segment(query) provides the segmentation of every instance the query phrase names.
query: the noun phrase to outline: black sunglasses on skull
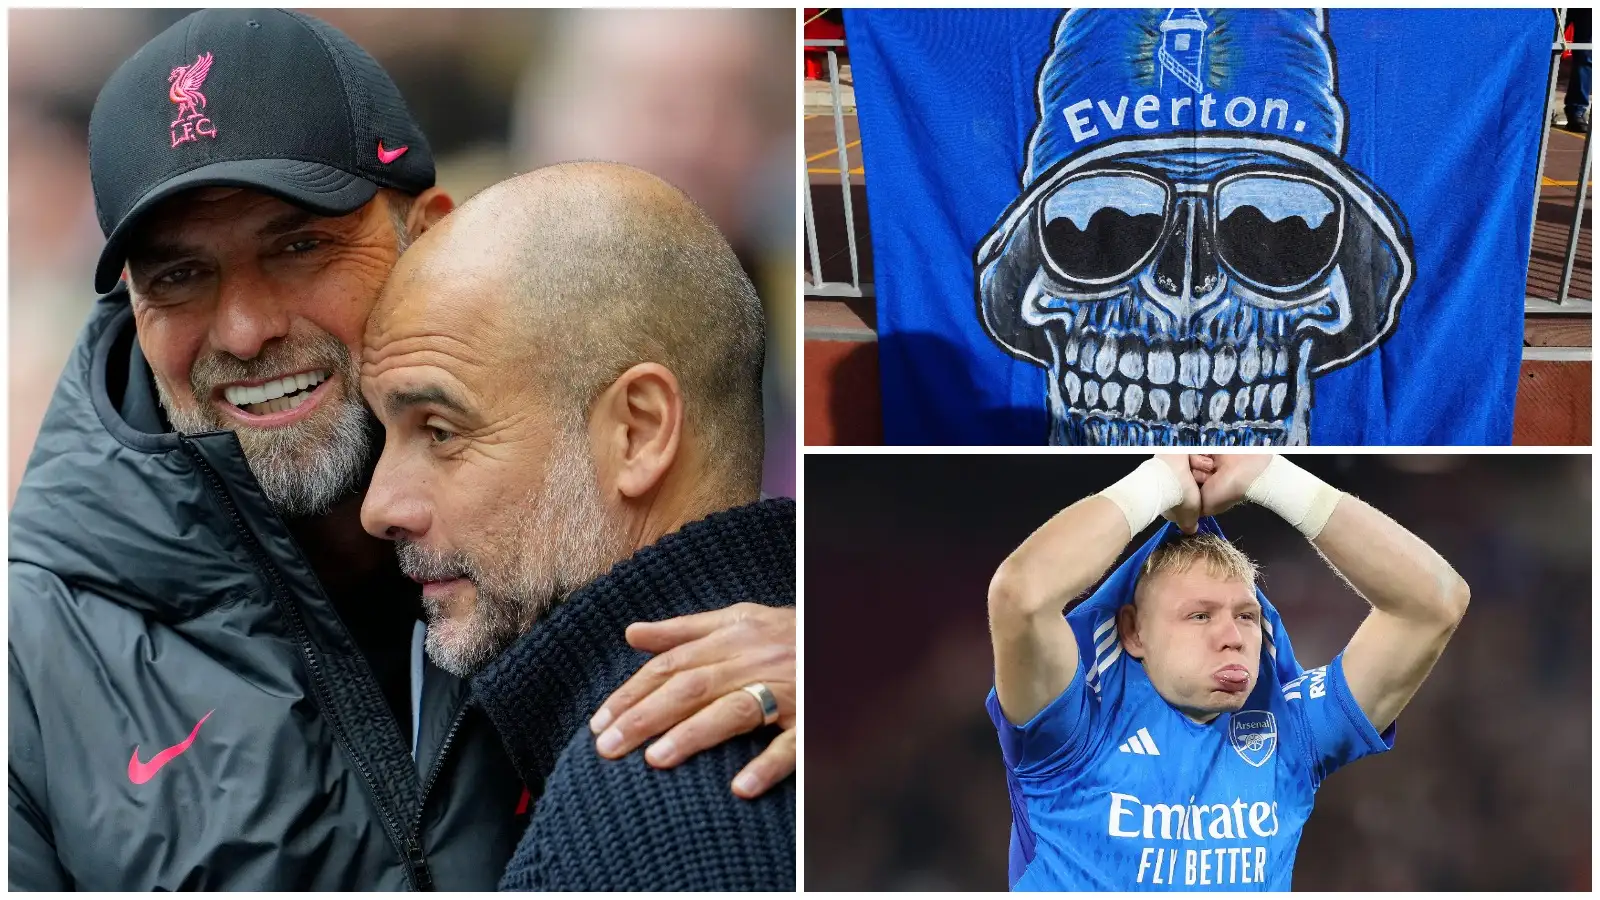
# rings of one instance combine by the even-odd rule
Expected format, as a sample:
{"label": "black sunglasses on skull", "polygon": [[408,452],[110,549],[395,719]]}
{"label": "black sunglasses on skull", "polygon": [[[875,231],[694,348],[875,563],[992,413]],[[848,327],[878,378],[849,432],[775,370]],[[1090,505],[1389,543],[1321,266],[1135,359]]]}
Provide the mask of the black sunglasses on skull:
{"label": "black sunglasses on skull", "polygon": [[1336,261],[1344,232],[1345,204],[1338,190],[1305,173],[1266,166],[1230,168],[1205,181],[1178,181],[1166,173],[1131,165],[1086,169],[1053,186],[1034,207],[1033,228],[1042,259],[1050,274],[1065,285],[1083,288],[1109,287],[1125,281],[1157,259],[1152,276],[1163,292],[1181,296],[1186,283],[1197,296],[1217,287],[1218,267],[1266,299],[1293,303],[1294,294],[1317,282]]}

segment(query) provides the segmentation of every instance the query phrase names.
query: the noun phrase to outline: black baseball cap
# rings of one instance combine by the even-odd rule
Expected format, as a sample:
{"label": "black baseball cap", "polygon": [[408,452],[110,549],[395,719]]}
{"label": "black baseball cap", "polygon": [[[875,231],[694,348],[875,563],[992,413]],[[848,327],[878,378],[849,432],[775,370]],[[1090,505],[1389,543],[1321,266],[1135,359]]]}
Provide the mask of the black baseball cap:
{"label": "black baseball cap", "polygon": [[436,183],[433,153],[390,77],[363,49],[330,25],[295,11],[215,9],[193,12],[151,40],[113,74],[99,94],[89,121],[89,159],[97,216],[107,239],[95,272],[95,290],[103,294],[115,287],[124,264],[127,239],[138,218],[168,197],[196,187],[227,186],[257,189],[324,216],[345,215],[371,201],[381,186],[416,195]]}

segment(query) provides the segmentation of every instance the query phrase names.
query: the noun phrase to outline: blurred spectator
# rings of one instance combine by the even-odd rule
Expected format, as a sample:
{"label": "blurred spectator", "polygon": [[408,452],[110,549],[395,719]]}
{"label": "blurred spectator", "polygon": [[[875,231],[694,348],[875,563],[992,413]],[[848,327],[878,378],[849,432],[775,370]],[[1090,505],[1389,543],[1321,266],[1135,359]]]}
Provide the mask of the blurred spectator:
{"label": "blurred spectator", "polygon": [[[1564,109],[1568,130],[1583,133],[1588,132],[1590,91],[1592,75],[1592,50],[1571,50],[1571,62],[1564,100]],[[1569,8],[1567,12],[1566,24],[1571,26],[1573,42],[1583,44],[1592,43],[1592,8]]]}
{"label": "blurred spectator", "polygon": [[[793,11],[709,10],[585,10],[556,15],[544,44],[545,49],[523,77],[517,102],[516,144],[523,169],[570,159],[607,159],[642,167],[678,186],[705,208],[737,249],[752,251],[755,206],[749,190],[779,147],[792,168],[795,86],[791,63],[795,51]],[[792,256],[793,241],[783,248]]]}
{"label": "blurred spectator", "polygon": [[[1106,486],[1137,464],[1137,457],[1077,454],[1021,457],[812,457],[807,461],[806,570],[806,887],[810,890],[1004,890],[1010,815],[998,740],[982,704],[993,678],[984,596],[999,561],[1055,511]],[[1301,456],[1296,461],[1336,486],[1364,497],[1429,543],[1473,586],[1472,607],[1430,678],[1400,717],[1396,749],[1338,772],[1322,788],[1299,848],[1293,883],[1297,890],[1588,890],[1591,831],[1591,458],[1587,456]],[[1219,518],[1224,531],[1262,567],[1262,587],[1281,612],[1303,666],[1321,665],[1342,649],[1368,609],[1298,533],[1268,512],[1245,506]]]}
{"label": "blurred spectator", "polygon": [[766,302],[770,340],[767,371],[767,491],[793,493],[795,271],[794,140],[795,108],[795,23],[793,10],[706,9],[702,10],[579,10],[554,13],[518,89],[513,137],[519,171],[572,159],[601,159],[631,164],[655,173],[686,192],[719,224]]}
{"label": "blurred spectator", "polygon": [[[681,186],[711,212],[741,255],[769,309],[768,455],[764,488],[773,495],[794,492],[794,107],[793,67],[795,22],[793,9],[760,11],[635,11],[624,14],[522,10],[347,9],[309,11],[348,33],[390,72],[435,150],[439,183],[460,203],[488,185],[538,164],[588,156],[631,162]],[[14,10],[9,19],[11,387],[9,498],[13,496],[53,388],[92,300],[92,264],[103,242],[94,214],[85,144],[89,112],[103,82],[134,50],[190,10]],[[544,67],[560,77],[571,102],[550,118],[534,120],[520,113],[519,81]],[[646,129],[616,137],[619,112]],[[525,148],[544,145],[545,136],[554,141],[534,163]],[[517,119],[521,149],[512,147],[513,122]],[[566,142],[568,132],[586,143]]]}

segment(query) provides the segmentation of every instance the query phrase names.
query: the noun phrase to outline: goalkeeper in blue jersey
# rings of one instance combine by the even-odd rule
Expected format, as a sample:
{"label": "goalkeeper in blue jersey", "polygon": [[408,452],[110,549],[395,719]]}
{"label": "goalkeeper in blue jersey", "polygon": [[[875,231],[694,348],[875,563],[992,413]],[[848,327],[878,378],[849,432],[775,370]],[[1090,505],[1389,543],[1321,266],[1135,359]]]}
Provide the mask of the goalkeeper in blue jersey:
{"label": "goalkeeper in blue jersey", "polygon": [[[1396,719],[1434,665],[1467,608],[1469,588],[1445,560],[1421,540],[1366,503],[1331,487],[1281,456],[1215,455],[1154,457],[1101,493],[1071,505],[1039,528],[1002,563],[992,581],[988,598],[996,675],[987,706],[1000,736],[1013,812],[1009,883],[1014,890],[1288,890],[1295,850],[1322,780],[1349,762],[1393,747]],[[1211,518],[1246,500],[1261,504],[1301,531],[1372,610],[1336,659],[1321,668],[1301,670],[1278,612],[1255,586],[1255,566],[1223,537]],[[1065,617],[1062,610],[1097,581],[1132,539],[1160,517],[1170,521]]]}

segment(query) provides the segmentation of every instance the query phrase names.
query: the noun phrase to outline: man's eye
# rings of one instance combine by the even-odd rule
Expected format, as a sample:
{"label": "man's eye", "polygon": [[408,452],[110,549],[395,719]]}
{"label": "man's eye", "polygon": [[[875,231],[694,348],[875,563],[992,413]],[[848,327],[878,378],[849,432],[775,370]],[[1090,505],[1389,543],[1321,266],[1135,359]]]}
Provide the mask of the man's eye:
{"label": "man's eye", "polygon": [[1190,616],[1191,619],[1202,620],[1208,618],[1208,614],[1204,613],[1195,613]]}
{"label": "man's eye", "polygon": [[321,241],[317,239],[303,239],[291,243],[285,246],[284,251],[291,254],[298,254],[308,252],[321,244]]}
{"label": "man's eye", "polygon": [[457,436],[454,433],[442,428],[434,426],[427,426],[427,431],[433,443],[438,444],[445,443]]}
{"label": "man's eye", "polygon": [[174,286],[182,284],[192,279],[195,273],[195,269],[186,267],[169,270],[152,280],[155,285]]}

